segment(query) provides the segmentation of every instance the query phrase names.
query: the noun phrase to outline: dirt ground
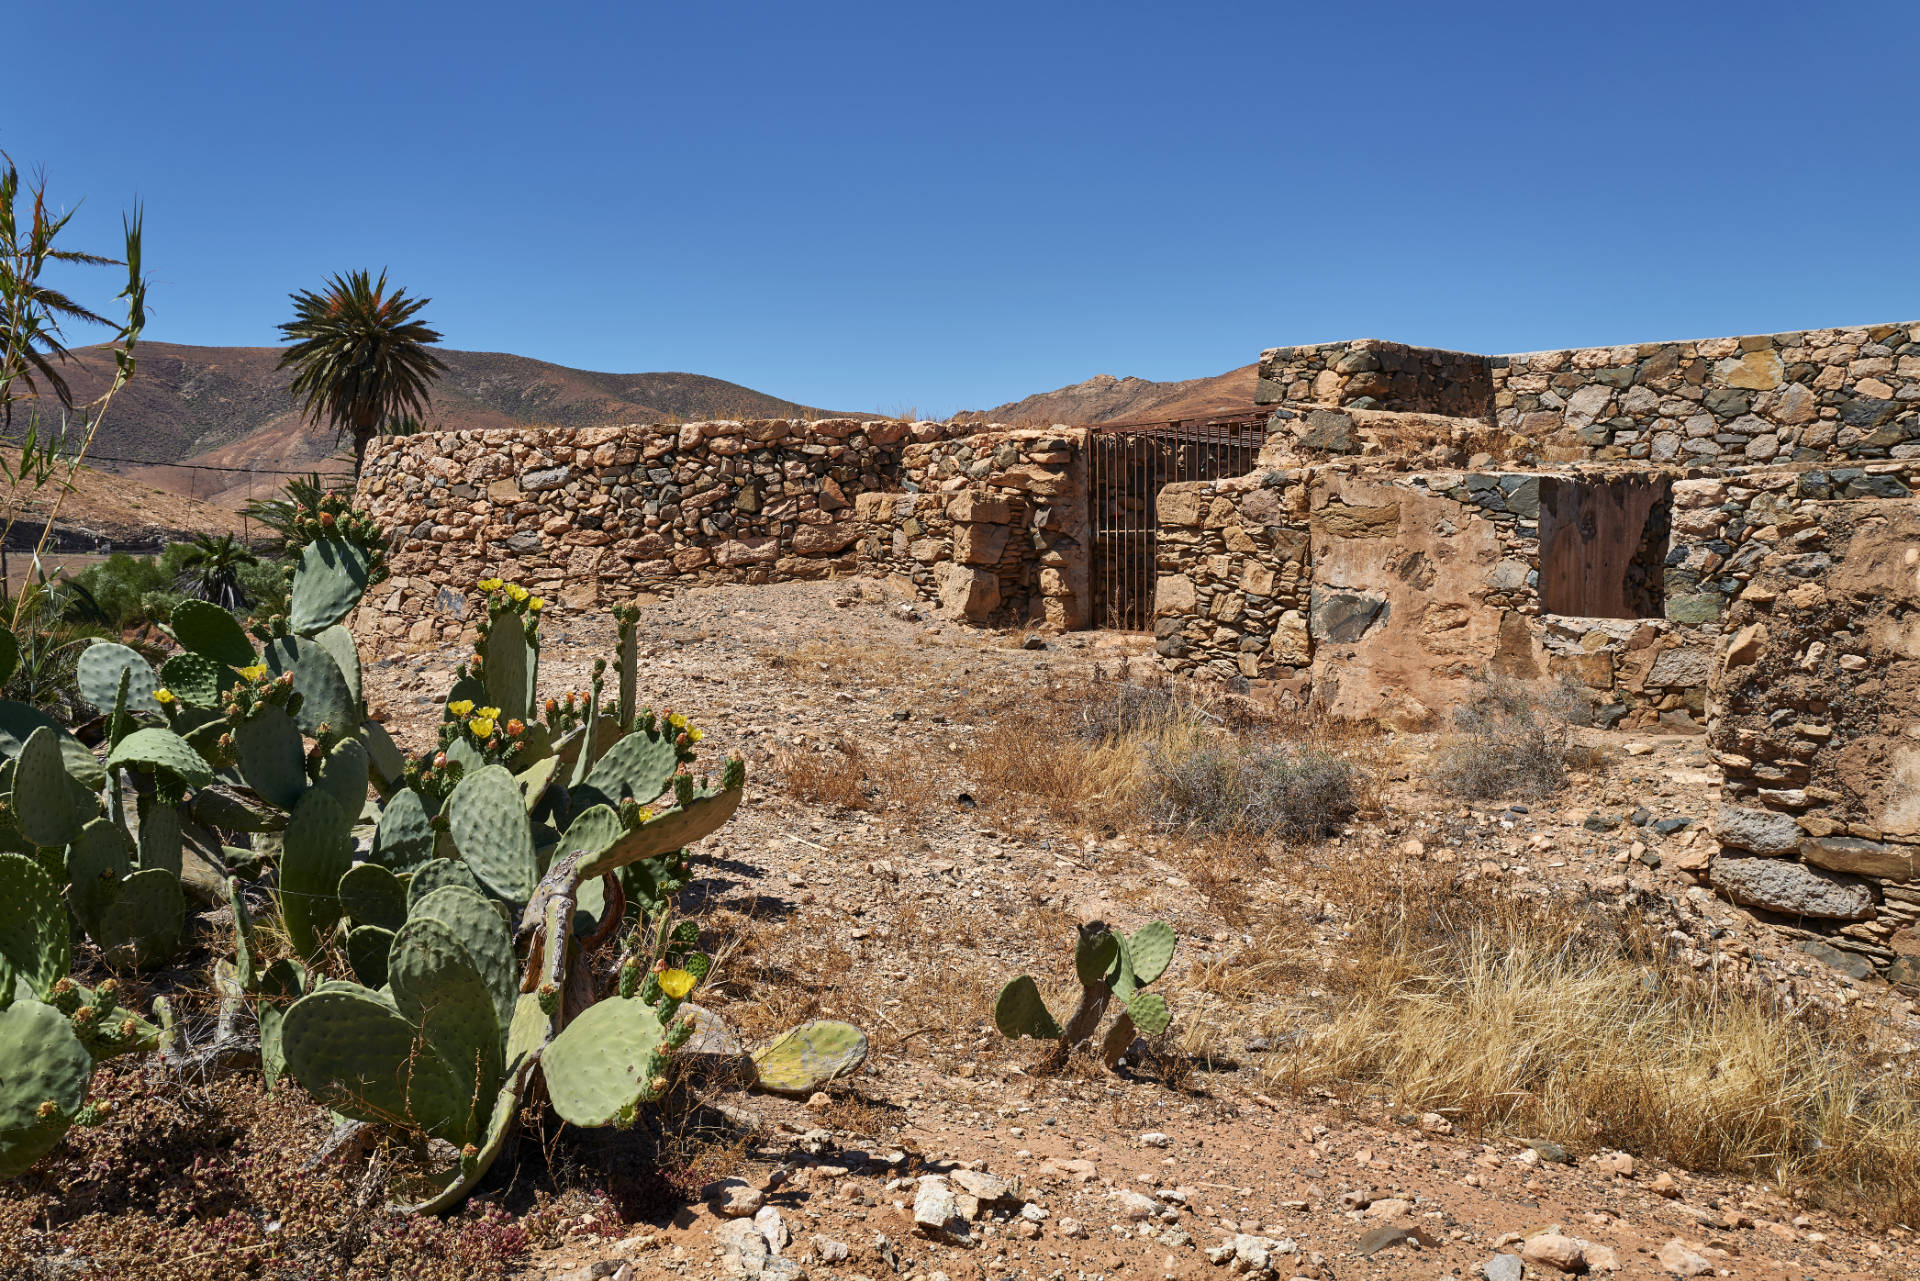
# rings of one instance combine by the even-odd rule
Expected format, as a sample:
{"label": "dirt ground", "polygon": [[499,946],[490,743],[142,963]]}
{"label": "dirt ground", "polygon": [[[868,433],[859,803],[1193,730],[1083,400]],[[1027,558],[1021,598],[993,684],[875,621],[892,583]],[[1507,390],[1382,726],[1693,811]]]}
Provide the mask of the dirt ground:
{"label": "dirt ground", "polygon": [[[451,1271],[420,1271],[396,1245],[393,1268],[410,1276],[900,1278],[911,1281],[1254,1275],[1363,1278],[1498,1277],[1558,1276],[1539,1237],[1575,1238],[1586,1270],[1623,1276],[1904,1277],[1920,1274],[1913,1233],[1771,1184],[1695,1175],[1648,1157],[1451,1124],[1368,1087],[1289,1089],[1280,1068],[1290,1036],[1333,998],[1316,983],[1258,968],[1277,934],[1333,957],[1359,909],[1326,889],[1346,866],[1481,877],[1517,895],[1563,891],[1653,903],[1679,965],[1765,982],[1786,1002],[1863,1013],[1913,1040],[1915,1007],[1881,982],[1843,976],[1690,883],[1714,778],[1699,738],[1594,734],[1605,762],[1546,803],[1465,806],[1427,791],[1419,768],[1432,736],[1378,734],[1355,746],[1376,778],[1378,812],[1311,847],[1266,859],[1234,846],[1092,824],[1007,800],[990,764],[1038,757],[1022,712],[1092,675],[1142,674],[1145,636],[990,634],[938,621],[883,582],[858,581],[710,589],[644,605],[641,701],[683,712],[706,731],[712,761],[737,750],[749,763],[748,803],[703,849],[682,906],[697,915],[717,965],[697,998],[753,1045],[807,1017],[842,1017],[867,1029],[872,1049],[863,1070],[806,1103],[755,1093],[729,1078],[691,1077],[646,1188],[621,1183],[619,1141],[526,1140],[449,1223],[392,1229],[446,1237]],[[125,1218],[127,1195],[79,1190],[108,1167],[114,1121],[24,1190],[7,1221],[25,1276],[324,1276],[326,1268],[272,1262],[271,1232],[324,1231],[333,1207],[378,1202],[375,1176],[348,1169],[310,1190],[294,1174],[328,1135],[325,1117],[291,1087],[260,1103],[254,1076],[207,1087],[187,1139],[238,1109],[261,1172],[228,1171],[213,1202],[172,1191],[137,1203],[144,1222],[226,1222],[239,1246],[148,1243],[107,1247],[107,1219],[74,1218],[95,1203]],[[990,1021],[994,993],[1012,975],[1033,973],[1058,1013],[1066,1006],[1075,925],[1098,918],[1131,931],[1156,918],[1172,923],[1180,942],[1161,990],[1175,1013],[1172,1030],[1111,1074],[1089,1063],[1044,1071],[1044,1046],[1001,1039]],[[409,748],[424,746],[459,650],[445,646],[367,654],[368,702]],[[542,691],[586,687],[592,658],[613,653],[612,621],[552,611],[543,628]],[[963,1239],[914,1225],[921,1176],[943,1172],[957,1194],[992,1183]],[[757,1219],[726,1217],[702,1193],[723,1179]],[[1215,1263],[1206,1252],[1239,1236],[1240,1256]],[[1654,822],[1691,819],[1663,836]]]}
{"label": "dirt ground", "polygon": [[[1196,1028],[1208,1004],[1189,992],[1207,966],[1230,965],[1277,916],[1313,910],[1280,870],[1251,874],[1228,896],[1234,921],[1197,889],[1172,840],[1109,837],[975,801],[970,752],[1021,753],[995,720],[1049,685],[1123,672],[1147,638],[1086,632],[1036,642],[946,625],[872,581],[709,589],[647,607],[642,621],[643,694],[708,728],[707,747],[748,758],[751,796],[740,817],[707,844],[707,873],[694,889],[709,920],[760,934],[748,950],[817,966],[805,996],[745,978],[755,958],[726,952],[707,1002],[753,1039],[806,1016],[844,1017],[866,1025],[874,1045],[866,1069],[815,1112],[761,1095],[727,1096],[766,1125],[735,1173],[752,1180],[788,1161],[798,1170],[770,1196],[794,1239],[784,1252],[815,1276],[997,1277],[1196,1276],[1221,1271],[1202,1252],[1236,1231],[1294,1243],[1295,1253],[1272,1259],[1277,1276],[1464,1277],[1516,1240],[1551,1227],[1613,1251],[1623,1276],[1672,1275],[1655,1256],[1678,1238],[1725,1276],[1901,1276],[1920,1267],[1908,1232],[1879,1232],[1760,1188],[1582,1152],[1563,1165],[1512,1139],[1426,1132],[1374,1097],[1284,1097],[1263,1063],[1277,1027]],[[1912,1029],[1913,1006],[1878,983],[1858,983],[1782,947],[1674,869],[1703,837],[1712,772],[1699,739],[1598,737],[1619,767],[1531,813],[1437,802],[1391,766],[1381,829],[1334,839],[1324,854],[1406,837],[1498,876],[1669,895],[1677,917],[1718,952],[1755,948],[1806,1001],[1870,1004]],[[1001,982],[1025,970],[1063,993],[1075,923],[1099,918],[1131,930],[1159,917],[1181,938],[1165,988],[1176,1013],[1173,1044],[1196,1052],[1191,1070],[1041,1075],[1035,1043],[1007,1043],[992,1030],[990,1004]],[[913,1176],[952,1164],[1021,1180],[1021,1198],[1048,1217],[977,1226],[969,1247],[929,1240],[912,1229]],[[715,1234],[728,1220],[692,1205],[662,1228],[641,1227],[621,1242],[582,1239],[536,1262],[533,1273],[628,1261],[636,1274],[723,1275]],[[591,656],[611,652],[610,624],[557,618],[546,628],[542,687],[586,686]],[[780,790],[784,772],[845,766],[851,742],[875,785],[859,810],[804,803]],[[444,677],[436,664],[394,655],[372,683],[396,722],[433,714]],[[1587,818],[1641,805],[1695,822],[1669,839],[1647,827],[1595,832]],[[1416,1228],[1420,1237],[1363,1253],[1375,1228]],[[1664,870],[1648,868],[1635,837],[1668,850]],[[825,1264],[816,1236],[846,1244],[848,1260]],[[1152,1218],[1140,1219],[1123,1192],[1155,1196]],[[1319,913],[1330,938],[1341,926],[1337,903]]]}

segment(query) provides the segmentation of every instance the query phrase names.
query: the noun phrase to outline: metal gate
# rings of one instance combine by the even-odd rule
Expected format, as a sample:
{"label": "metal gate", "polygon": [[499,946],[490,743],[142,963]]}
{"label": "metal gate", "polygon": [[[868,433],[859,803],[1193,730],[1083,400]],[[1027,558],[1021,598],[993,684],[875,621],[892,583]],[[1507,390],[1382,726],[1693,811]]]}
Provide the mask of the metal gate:
{"label": "metal gate", "polygon": [[1092,612],[1096,625],[1119,630],[1149,630],[1153,626],[1155,585],[1157,578],[1157,498],[1161,487],[1176,482],[1218,479],[1243,474],[1253,469],[1265,437],[1266,410],[1182,420],[1102,424],[1091,427],[1088,439]]}

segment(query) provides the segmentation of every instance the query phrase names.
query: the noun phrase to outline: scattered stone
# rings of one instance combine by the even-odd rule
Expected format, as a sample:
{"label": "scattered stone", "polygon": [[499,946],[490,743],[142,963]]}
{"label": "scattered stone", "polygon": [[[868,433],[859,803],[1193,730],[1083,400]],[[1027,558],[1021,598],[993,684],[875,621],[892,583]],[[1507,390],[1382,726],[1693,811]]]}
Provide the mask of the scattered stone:
{"label": "scattered stone", "polygon": [[770,1204],[762,1207],[753,1215],[753,1222],[767,1242],[770,1254],[779,1256],[791,1240],[791,1235],[778,1209]]}
{"label": "scattered stone", "polygon": [[1120,1214],[1123,1218],[1136,1221],[1147,1220],[1156,1215],[1162,1207],[1153,1197],[1129,1190],[1119,1190],[1111,1194],[1111,1198],[1118,1204]]}
{"label": "scattered stone", "polygon": [[1433,1244],[1414,1229],[1399,1226],[1375,1228],[1362,1235],[1355,1245],[1356,1253],[1363,1257],[1369,1256],[1391,1247],[1404,1244],[1412,1244],[1416,1246]]}
{"label": "scattered stone", "polygon": [[1521,1248],[1521,1260],[1539,1267],[1548,1267],[1560,1272],[1571,1273],[1584,1270],[1587,1264],[1582,1241],[1557,1233],[1546,1233],[1528,1239]]}
{"label": "scattered stone", "polygon": [[829,1264],[844,1262],[849,1256],[849,1247],[845,1242],[817,1233],[810,1238],[810,1244],[815,1258],[821,1262]]}
{"label": "scattered stone", "polygon": [[924,1234],[938,1237],[965,1238],[969,1232],[966,1221],[960,1217],[956,1198],[945,1177],[938,1175],[927,1175],[920,1179],[912,1209],[914,1228]]}
{"label": "scattered stone", "polygon": [[707,1201],[716,1214],[728,1218],[749,1218],[758,1212],[765,1203],[765,1194],[761,1189],[739,1178],[727,1178],[707,1189]]}
{"label": "scattered stone", "polygon": [[1682,1240],[1675,1238],[1663,1245],[1657,1253],[1656,1258],[1665,1269],[1683,1278],[1689,1278],[1711,1273],[1714,1266],[1712,1262],[1686,1245]]}
{"label": "scattered stone", "polygon": [[1520,1256],[1509,1253],[1500,1253],[1480,1263],[1477,1268],[1486,1281],[1521,1281],[1524,1273],[1524,1265]]}
{"label": "scattered stone", "polygon": [[1149,1132],[1141,1135],[1139,1141],[1144,1146],[1156,1148],[1165,1148],[1170,1146],[1171,1140],[1169,1136],[1160,1132]]}
{"label": "scattered stone", "polygon": [[1413,1211],[1413,1202],[1403,1198],[1392,1197],[1373,1201],[1364,1212],[1368,1218],[1379,1219],[1397,1219],[1405,1217]]}

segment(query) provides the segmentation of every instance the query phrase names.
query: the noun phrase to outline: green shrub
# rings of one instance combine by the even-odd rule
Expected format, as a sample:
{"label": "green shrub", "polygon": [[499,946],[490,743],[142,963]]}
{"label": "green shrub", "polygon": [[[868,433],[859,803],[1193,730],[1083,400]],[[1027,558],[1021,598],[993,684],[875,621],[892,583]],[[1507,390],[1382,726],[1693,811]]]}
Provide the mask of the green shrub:
{"label": "green shrub", "polygon": [[75,582],[89,594],[98,605],[108,624],[117,629],[124,629],[149,620],[143,600],[149,593],[165,591],[171,589],[171,577],[158,558],[115,552],[104,561],[89,567],[75,577]]}

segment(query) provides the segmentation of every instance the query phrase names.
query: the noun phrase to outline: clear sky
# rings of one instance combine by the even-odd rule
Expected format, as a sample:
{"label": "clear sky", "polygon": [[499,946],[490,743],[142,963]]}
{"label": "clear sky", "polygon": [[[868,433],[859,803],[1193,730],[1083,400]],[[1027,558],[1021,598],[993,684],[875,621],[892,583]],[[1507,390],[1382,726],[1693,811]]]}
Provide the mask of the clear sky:
{"label": "clear sky", "polygon": [[1276,345],[1365,336],[1492,352],[1919,318],[1920,10],[1911,0],[1810,3],[1102,3],[1098,4],[449,2],[37,4],[15,10],[0,145],[64,197],[85,196],[75,242],[111,245],[130,199],[146,201],[154,340],[269,345],[294,290],[364,265],[434,299],[426,316],[455,348],[507,351],[603,371],[692,370],[832,409],[975,409],[1105,372],[1166,379],[1216,374]]}

